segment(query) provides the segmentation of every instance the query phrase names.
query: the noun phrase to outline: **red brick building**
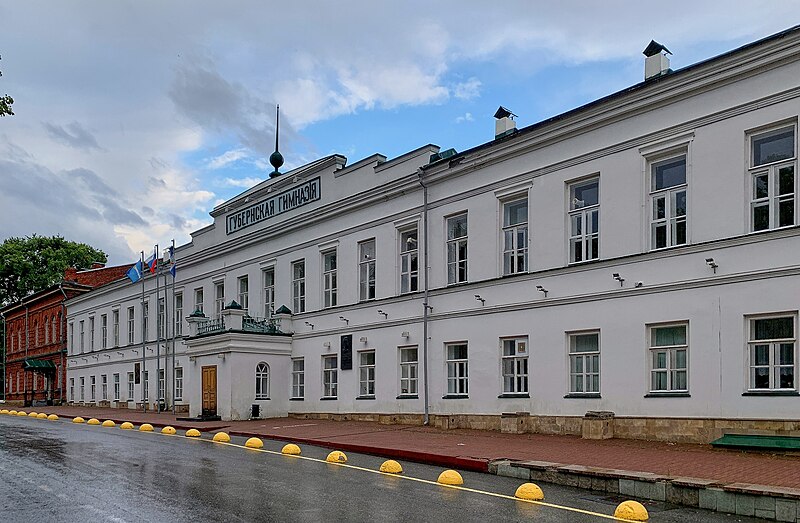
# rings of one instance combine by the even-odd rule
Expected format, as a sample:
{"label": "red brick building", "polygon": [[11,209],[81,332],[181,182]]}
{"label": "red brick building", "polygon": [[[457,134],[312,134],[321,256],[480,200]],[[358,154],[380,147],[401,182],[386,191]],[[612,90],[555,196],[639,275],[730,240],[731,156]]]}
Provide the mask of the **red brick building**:
{"label": "red brick building", "polygon": [[4,389],[6,402],[28,406],[35,404],[57,404],[66,399],[66,363],[65,358],[67,345],[65,300],[124,277],[129,266],[105,267],[101,264],[96,264],[89,270],[67,269],[61,282],[0,309],[0,313],[5,321],[5,340],[6,352]]}

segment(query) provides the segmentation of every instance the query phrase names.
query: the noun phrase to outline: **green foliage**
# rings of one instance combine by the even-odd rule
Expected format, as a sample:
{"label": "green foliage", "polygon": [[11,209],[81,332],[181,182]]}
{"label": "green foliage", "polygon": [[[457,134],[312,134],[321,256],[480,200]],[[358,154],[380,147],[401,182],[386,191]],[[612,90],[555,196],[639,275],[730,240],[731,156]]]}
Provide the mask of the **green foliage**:
{"label": "green foliage", "polygon": [[[0,95],[0,117],[8,115],[14,115],[13,110],[12,112],[11,106],[14,102],[13,98],[7,94],[5,95]],[[2,71],[0,71],[0,76],[2,76]]]}
{"label": "green foliage", "polygon": [[61,281],[66,267],[87,268],[94,262],[107,262],[107,256],[104,252],[85,244],[68,241],[61,236],[45,237],[34,235],[26,238],[13,237],[6,239],[0,246],[0,307],[20,300],[29,294],[43,290]]}

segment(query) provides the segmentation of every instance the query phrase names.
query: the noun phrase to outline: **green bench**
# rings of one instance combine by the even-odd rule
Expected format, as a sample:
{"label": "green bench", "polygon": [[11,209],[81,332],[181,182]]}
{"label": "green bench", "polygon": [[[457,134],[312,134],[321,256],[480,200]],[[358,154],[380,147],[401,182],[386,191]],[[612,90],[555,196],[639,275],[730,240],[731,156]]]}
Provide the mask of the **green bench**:
{"label": "green bench", "polygon": [[762,435],[730,434],[725,434],[720,438],[710,443],[713,447],[763,450],[771,450],[800,451],[800,437],[790,436]]}

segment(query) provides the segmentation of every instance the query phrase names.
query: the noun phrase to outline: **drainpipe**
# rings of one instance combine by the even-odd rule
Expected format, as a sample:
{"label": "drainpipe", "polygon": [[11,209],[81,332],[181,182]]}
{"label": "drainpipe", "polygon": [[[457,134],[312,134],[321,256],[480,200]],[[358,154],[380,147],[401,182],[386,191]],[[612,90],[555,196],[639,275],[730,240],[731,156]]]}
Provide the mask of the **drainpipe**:
{"label": "drainpipe", "polygon": [[3,357],[2,366],[3,380],[2,399],[5,404],[6,398],[6,390],[8,386],[7,383],[8,378],[6,373],[7,369],[6,363],[7,359],[7,353],[6,330],[6,319],[4,313],[0,312],[0,319],[2,319],[2,329]]}
{"label": "drainpipe", "polygon": [[424,411],[423,425],[429,425],[429,395],[428,372],[428,318],[429,308],[428,255],[428,189],[423,180],[423,172],[422,168],[418,168],[418,172],[419,182],[423,189],[423,256],[424,278],[423,311],[423,389]]}
{"label": "drainpipe", "polygon": [[59,389],[59,403],[63,405],[63,397],[66,384],[66,370],[64,358],[64,353],[66,349],[66,339],[65,334],[62,330],[62,326],[66,324],[66,308],[65,301],[67,300],[67,296],[63,288],[63,281],[59,283],[59,288],[64,298],[61,304],[62,312],[62,321],[57,328],[60,336],[60,340],[64,340],[64,347],[60,348],[60,363],[63,374],[63,380],[60,374],[57,379],[60,380],[61,386]]}
{"label": "drainpipe", "polygon": [[[26,361],[28,356],[29,336],[29,309],[26,304],[25,311],[25,346],[24,357]],[[27,386],[27,373],[23,371],[23,382],[24,389],[23,402],[23,406],[25,406],[28,391]],[[24,368],[24,362],[23,365]]]}

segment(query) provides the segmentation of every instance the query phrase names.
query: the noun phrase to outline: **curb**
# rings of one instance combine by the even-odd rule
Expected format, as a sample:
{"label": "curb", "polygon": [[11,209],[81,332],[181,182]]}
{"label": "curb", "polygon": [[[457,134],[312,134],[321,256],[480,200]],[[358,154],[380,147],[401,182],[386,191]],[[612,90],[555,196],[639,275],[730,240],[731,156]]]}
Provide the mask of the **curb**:
{"label": "curb", "polygon": [[[195,424],[177,424],[162,420],[132,421],[128,418],[105,417],[98,418],[96,419],[111,420],[118,424],[125,422],[130,422],[137,426],[145,423],[149,423],[155,427],[159,427],[170,426],[178,430],[186,430],[194,428],[206,432],[218,431],[229,427],[231,426],[226,424],[210,426],[198,426]],[[77,416],[81,416],[87,419],[97,416],[92,415],[78,414],[73,415],[71,414],[68,415],[59,415],[65,419]]]}
{"label": "curb", "polygon": [[740,483],[728,483],[707,479],[683,477],[673,477],[649,473],[538,461],[495,460],[488,464],[488,473],[530,481],[538,481],[674,504],[700,508],[719,512],[786,522],[800,522],[800,489]]}

